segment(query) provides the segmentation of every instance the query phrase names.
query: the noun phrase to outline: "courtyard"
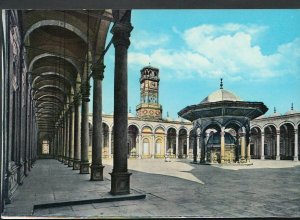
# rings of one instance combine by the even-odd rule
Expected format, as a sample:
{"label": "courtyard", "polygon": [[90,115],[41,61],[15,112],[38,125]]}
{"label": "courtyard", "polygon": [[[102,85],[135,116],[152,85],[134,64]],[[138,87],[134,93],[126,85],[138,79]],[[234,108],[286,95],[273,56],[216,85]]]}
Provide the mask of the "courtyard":
{"label": "courtyard", "polygon": [[[24,180],[23,185],[18,188],[10,204],[6,206],[3,217],[21,216],[40,217],[69,217],[96,218],[103,217],[110,218],[123,217],[128,218],[187,217],[300,217],[300,162],[267,160],[252,160],[253,165],[249,166],[214,166],[193,164],[189,159],[179,160],[173,159],[169,162],[157,159],[128,160],[129,171],[132,173],[130,186],[131,190],[131,196],[138,195],[147,195],[144,199],[129,198],[123,201],[93,202],[86,202],[80,205],[80,201],[91,198],[112,197],[109,193],[111,183],[109,174],[112,170],[112,159],[104,159],[104,181],[89,181],[90,176],[81,174],[55,160],[49,159],[36,161],[35,167]],[[37,208],[37,204],[57,203],[62,201],[78,201],[72,205],[58,205],[46,208]]]}

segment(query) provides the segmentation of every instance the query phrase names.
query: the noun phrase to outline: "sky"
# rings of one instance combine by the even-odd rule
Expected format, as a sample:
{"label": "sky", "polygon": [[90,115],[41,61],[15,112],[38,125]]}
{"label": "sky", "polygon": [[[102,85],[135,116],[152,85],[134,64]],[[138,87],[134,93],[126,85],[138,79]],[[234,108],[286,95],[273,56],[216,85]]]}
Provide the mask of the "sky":
{"label": "sky", "polygon": [[[198,104],[207,96],[218,89],[220,85],[220,78],[223,78],[223,88],[234,93],[245,101],[262,101],[269,109],[266,115],[272,114],[275,106],[277,111],[282,114],[289,111],[293,102],[294,109],[300,111],[300,10],[294,9],[264,10],[260,9],[254,10],[225,10],[221,9],[209,10],[196,10],[132,10],[132,24],[134,28],[131,34],[131,44],[128,51],[128,104],[132,113],[136,113],[135,109],[140,99],[140,90],[139,83],[140,71],[144,66],[149,65],[159,68],[160,74],[160,90],[159,97],[160,103],[163,107],[163,117],[169,116],[174,119],[178,117],[178,111],[189,105]],[[103,84],[103,111],[108,114],[113,112],[114,53],[113,44],[106,55],[104,61],[106,66]],[[107,44],[113,35],[109,33],[107,40]],[[92,112],[92,102],[90,102],[90,112]]]}

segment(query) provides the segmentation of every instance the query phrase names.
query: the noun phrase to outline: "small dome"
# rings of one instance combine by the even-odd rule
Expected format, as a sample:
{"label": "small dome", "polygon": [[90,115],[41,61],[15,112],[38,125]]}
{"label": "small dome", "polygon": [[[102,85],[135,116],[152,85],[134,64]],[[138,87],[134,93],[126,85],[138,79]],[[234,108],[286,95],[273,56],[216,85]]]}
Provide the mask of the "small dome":
{"label": "small dome", "polygon": [[295,110],[290,110],[286,112],[285,115],[293,114],[300,113],[299,111]]}
{"label": "small dome", "polygon": [[[213,133],[209,138],[207,142],[208,145],[220,145],[221,141],[221,137],[220,132],[215,132],[217,133]],[[230,133],[226,132],[225,133],[225,144],[235,144],[235,139]]]}
{"label": "small dome", "polygon": [[215,102],[222,101],[243,101],[240,98],[231,92],[228,91],[224,89],[220,89],[212,93],[200,102],[203,103]]}
{"label": "small dome", "polygon": [[130,112],[128,113],[128,117],[135,117],[135,115]]}

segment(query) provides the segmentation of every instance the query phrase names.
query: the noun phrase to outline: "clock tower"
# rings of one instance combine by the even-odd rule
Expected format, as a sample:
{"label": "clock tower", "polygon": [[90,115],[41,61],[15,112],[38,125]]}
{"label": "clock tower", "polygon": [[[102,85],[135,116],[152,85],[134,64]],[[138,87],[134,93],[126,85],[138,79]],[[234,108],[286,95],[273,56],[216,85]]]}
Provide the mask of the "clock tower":
{"label": "clock tower", "polygon": [[151,66],[147,66],[143,68],[142,68],[140,72],[141,72],[140,83],[140,104],[136,106],[137,115],[139,118],[146,119],[155,119],[159,120],[162,119],[162,107],[159,103],[159,69]]}

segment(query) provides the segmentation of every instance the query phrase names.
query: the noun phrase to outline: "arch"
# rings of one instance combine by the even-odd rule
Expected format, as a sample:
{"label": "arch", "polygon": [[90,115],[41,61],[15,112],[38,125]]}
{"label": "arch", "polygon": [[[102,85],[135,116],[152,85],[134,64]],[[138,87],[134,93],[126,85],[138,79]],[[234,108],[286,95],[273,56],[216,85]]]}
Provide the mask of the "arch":
{"label": "arch", "polygon": [[236,128],[234,129],[238,128],[242,128],[243,126],[243,124],[242,123],[238,121],[233,119],[234,120],[230,120],[224,125],[225,129],[230,127],[227,126],[232,125],[237,125],[231,128]]}
{"label": "arch", "polygon": [[166,127],[164,126],[165,125],[159,124],[155,126],[153,130],[155,131],[159,128],[161,128],[165,131],[166,131]]}
{"label": "arch", "polygon": [[31,61],[28,68],[28,71],[31,72],[33,67],[34,63],[39,60],[47,57],[51,57],[60,58],[65,60],[71,64],[73,65],[77,72],[81,72],[79,66],[71,59],[67,57],[61,56],[63,55],[58,55],[47,53],[42,53],[44,54],[40,54],[34,57]]}
{"label": "arch", "polygon": [[[269,122],[267,124],[263,125],[262,131],[263,130],[264,131],[266,127],[271,126],[275,127],[276,131],[277,130],[279,129],[275,123]],[[280,126],[279,125],[279,127],[280,127]]]}
{"label": "arch", "polygon": [[250,130],[254,127],[258,127],[261,131],[262,129],[262,127],[261,126],[257,124],[254,124],[250,126]]}
{"label": "arch", "polygon": [[156,126],[154,132],[156,134],[165,134],[166,133],[165,130],[162,126]]}
{"label": "arch", "polygon": [[180,130],[185,130],[187,134],[188,130],[185,126],[180,126],[178,129],[178,134]]}
{"label": "arch", "polygon": [[137,127],[139,134],[141,130],[139,125],[138,124],[134,122],[130,122],[129,124],[128,122],[128,129],[129,127],[129,126],[133,125]]}
{"label": "arch", "polygon": [[66,81],[72,86],[74,86],[74,83],[71,82],[70,79],[69,79],[65,76],[56,72],[51,71],[53,72],[47,71],[49,72],[44,72],[35,77],[34,78],[32,82],[32,87],[34,87],[36,81],[40,78],[44,76],[56,76],[60,78],[64,78],[62,79]]}
{"label": "arch", "polygon": [[202,129],[200,129],[203,134],[207,129],[212,128],[216,129],[217,131],[221,131],[222,125],[218,122],[215,122],[211,123],[207,125]]}
{"label": "arch", "polygon": [[177,128],[175,126],[171,125],[169,125],[166,129],[167,133],[168,133],[170,129],[174,129],[176,134],[178,133]]}
{"label": "arch", "polygon": [[295,124],[291,121],[285,121],[281,122],[278,126],[279,129],[282,125],[286,124],[289,124],[294,127],[295,127]]}
{"label": "arch", "polygon": [[90,46],[89,50],[91,50],[92,49],[91,42],[88,42],[86,34],[84,33],[79,29],[73,25],[64,21],[56,20],[48,19],[50,20],[42,20],[35,23],[28,28],[24,36],[24,42],[25,44],[28,40],[28,38],[33,31],[41,27],[48,26],[55,26],[63,28],[70,31],[74,33],[81,38],[84,42],[89,44]]}
{"label": "arch", "polygon": [[141,133],[144,133],[153,134],[153,127],[152,126],[147,124],[148,125],[143,125],[141,129]]}

